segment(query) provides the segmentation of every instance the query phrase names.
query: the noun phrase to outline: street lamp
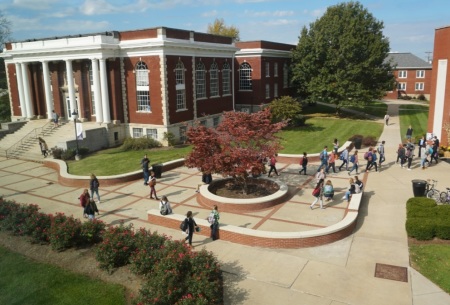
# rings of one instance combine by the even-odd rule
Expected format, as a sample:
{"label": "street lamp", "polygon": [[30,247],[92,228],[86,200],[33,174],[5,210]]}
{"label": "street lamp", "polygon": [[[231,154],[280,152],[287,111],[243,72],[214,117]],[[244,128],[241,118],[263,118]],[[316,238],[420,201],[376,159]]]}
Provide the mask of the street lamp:
{"label": "street lamp", "polygon": [[76,145],[76,149],[75,160],[80,160],[79,150],[78,141],[78,137],[77,133],[76,122],[78,118],[78,113],[75,109],[72,113],[72,117],[74,122],[75,132]]}

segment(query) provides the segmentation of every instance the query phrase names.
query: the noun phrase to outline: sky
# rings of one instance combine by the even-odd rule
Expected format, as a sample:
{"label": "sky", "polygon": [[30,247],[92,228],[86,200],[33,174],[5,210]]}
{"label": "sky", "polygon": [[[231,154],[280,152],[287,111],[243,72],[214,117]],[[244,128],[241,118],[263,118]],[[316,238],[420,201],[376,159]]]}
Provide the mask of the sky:
{"label": "sky", "polygon": [[[239,29],[241,41],[254,40],[264,40],[297,45],[300,31],[322,16],[329,7],[346,1],[320,0],[0,0],[0,11],[11,23],[12,41],[18,41],[76,34],[87,34],[105,31],[123,31],[158,27],[162,26],[206,33],[208,25],[213,23],[216,18],[223,18],[227,26],[233,25]],[[390,41],[391,52],[410,52],[425,60],[432,58],[435,29],[441,27],[450,25],[450,0],[363,0],[359,2],[378,20],[384,23],[383,33]]]}

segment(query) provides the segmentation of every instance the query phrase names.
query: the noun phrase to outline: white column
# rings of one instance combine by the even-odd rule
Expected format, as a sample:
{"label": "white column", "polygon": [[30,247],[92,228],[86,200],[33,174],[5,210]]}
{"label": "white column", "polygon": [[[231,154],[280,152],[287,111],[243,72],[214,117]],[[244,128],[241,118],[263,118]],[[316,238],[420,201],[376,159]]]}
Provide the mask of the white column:
{"label": "white column", "polygon": [[32,107],[30,91],[29,85],[27,63],[22,63],[21,67],[22,69],[23,88],[24,98],[25,98],[26,110],[27,118],[33,118],[33,107]]}
{"label": "white column", "polygon": [[52,112],[54,109],[53,105],[53,101],[51,93],[50,78],[48,63],[47,61],[43,61],[42,64],[43,69],[43,73],[44,85],[46,102],[47,114],[47,118],[50,119],[52,118]]}
{"label": "white column", "polygon": [[100,123],[103,122],[103,110],[101,96],[99,74],[99,70],[98,61],[97,59],[93,59],[91,60],[92,64],[92,71],[94,90],[94,98],[96,113],[96,122]]}
{"label": "white column", "polygon": [[24,95],[23,87],[22,68],[20,63],[15,63],[16,73],[16,78],[18,86],[19,99],[21,111],[21,115],[22,117],[26,117],[27,116],[25,100]]}
{"label": "white column", "polygon": [[[79,111],[76,106],[76,100],[74,84],[73,75],[72,63],[71,60],[65,60],[66,66],[66,73],[68,86],[70,106],[72,112],[76,110],[77,111],[79,116],[77,117],[82,117]],[[69,112],[68,117],[73,120],[71,112],[70,114]]]}
{"label": "white column", "polygon": [[101,94],[102,101],[103,117],[103,122],[106,123],[110,123],[110,120],[111,122],[110,116],[109,97],[107,85],[107,81],[106,64],[105,59],[100,59],[100,72]]}

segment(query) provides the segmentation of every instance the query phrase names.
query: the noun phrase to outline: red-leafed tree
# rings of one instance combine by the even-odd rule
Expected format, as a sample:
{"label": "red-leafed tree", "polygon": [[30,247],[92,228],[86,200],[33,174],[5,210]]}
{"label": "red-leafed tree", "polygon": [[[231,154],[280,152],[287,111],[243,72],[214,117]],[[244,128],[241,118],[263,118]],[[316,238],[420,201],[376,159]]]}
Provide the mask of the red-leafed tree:
{"label": "red-leafed tree", "polygon": [[193,145],[193,149],[186,159],[185,165],[190,168],[197,168],[199,171],[222,175],[224,177],[233,177],[236,184],[242,185],[243,191],[247,193],[247,180],[253,169],[262,172],[264,164],[260,161],[275,154],[282,149],[279,138],[275,135],[287,124],[283,122],[272,124],[270,109],[267,108],[256,113],[249,114],[242,112],[225,112],[223,121],[218,125],[216,129],[207,127],[200,125],[189,128],[186,134],[189,143]]}

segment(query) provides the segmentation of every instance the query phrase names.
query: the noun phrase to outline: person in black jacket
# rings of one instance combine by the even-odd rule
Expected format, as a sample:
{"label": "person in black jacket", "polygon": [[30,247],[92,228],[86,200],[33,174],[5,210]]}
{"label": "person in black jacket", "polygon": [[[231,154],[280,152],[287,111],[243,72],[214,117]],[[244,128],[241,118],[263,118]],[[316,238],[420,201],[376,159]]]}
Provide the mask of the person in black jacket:
{"label": "person in black jacket", "polygon": [[187,233],[188,235],[185,239],[186,242],[187,240],[189,244],[192,248],[192,240],[195,228],[198,227],[194,219],[193,218],[192,211],[188,211],[186,215],[186,217],[185,221],[187,221],[188,225]]}
{"label": "person in black jacket", "polygon": [[94,198],[94,194],[97,194],[98,203],[100,203],[100,197],[99,192],[98,190],[100,185],[98,180],[96,176],[92,173],[91,172],[90,181],[90,185],[91,195],[92,201]]}

